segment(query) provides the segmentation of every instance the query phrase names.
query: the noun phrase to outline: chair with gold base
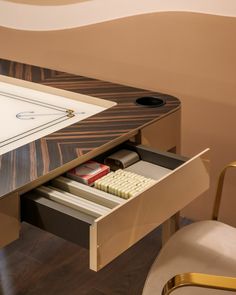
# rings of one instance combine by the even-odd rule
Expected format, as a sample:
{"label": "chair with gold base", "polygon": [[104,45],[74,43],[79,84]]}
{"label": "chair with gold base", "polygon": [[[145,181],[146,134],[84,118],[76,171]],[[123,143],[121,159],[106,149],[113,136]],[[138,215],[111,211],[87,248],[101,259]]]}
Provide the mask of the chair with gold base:
{"label": "chair with gold base", "polygon": [[236,168],[236,161],[225,167],[221,173],[219,178],[216,196],[214,206],[212,220],[202,221],[196,222],[184,227],[173,235],[163,248],[151,267],[144,286],[143,295],[166,295],[170,294],[177,295],[213,295],[236,294],[236,228],[230,226],[218,221],[218,217],[225,175],[228,168]]}

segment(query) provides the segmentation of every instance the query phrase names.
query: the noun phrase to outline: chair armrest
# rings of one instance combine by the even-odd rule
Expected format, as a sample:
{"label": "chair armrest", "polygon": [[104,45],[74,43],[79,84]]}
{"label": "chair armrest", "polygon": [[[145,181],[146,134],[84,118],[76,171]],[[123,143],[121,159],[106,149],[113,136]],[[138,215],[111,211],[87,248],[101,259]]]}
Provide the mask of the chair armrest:
{"label": "chair armrest", "polygon": [[236,168],[236,161],[227,165],[222,171],[219,177],[218,182],[216,194],[214,203],[212,219],[214,220],[218,220],[218,218],[220,206],[222,195],[223,186],[226,172],[229,168]]}
{"label": "chair armrest", "polygon": [[172,292],[178,288],[189,286],[199,287],[203,288],[220,289],[218,290],[232,291],[236,292],[236,278],[234,277],[229,277],[212,275],[199,273],[183,273],[185,274],[180,274],[175,276],[166,283],[162,291],[162,295],[168,295]]}

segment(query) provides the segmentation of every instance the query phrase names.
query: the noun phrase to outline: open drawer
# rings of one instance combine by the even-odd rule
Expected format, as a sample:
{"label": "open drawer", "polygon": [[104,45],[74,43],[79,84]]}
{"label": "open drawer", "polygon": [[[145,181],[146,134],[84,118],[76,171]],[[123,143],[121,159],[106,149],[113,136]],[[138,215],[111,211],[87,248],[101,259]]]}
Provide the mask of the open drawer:
{"label": "open drawer", "polygon": [[128,148],[137,152],[141,160],[127,169],[147,177],[151,176],[155,180],[152,186],[133,197],[126,200],[76,182],[62,177],[57,178],[48,184],[21,196],[22,218],[23,220],[55,234],[89,248],[90,254],[90,268],[96,271],[102,268],[154,229],[183,208],[198,196],[208,189],[209,185],[208,161],[206,157],[208,149],[190,159],[166,152],[162,152],[140,145],[136,146],[132,145]]}

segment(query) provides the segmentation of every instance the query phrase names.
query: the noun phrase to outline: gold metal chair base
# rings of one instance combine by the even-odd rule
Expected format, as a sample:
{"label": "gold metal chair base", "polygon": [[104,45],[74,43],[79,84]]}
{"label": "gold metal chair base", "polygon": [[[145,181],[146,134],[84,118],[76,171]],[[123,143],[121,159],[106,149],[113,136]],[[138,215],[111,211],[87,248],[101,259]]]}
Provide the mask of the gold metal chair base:
{"label": "gold metal chair base", "polygon": [[199,287],[204,288],[208,288],[228,291],[232,291],[236,292],[236,278],[232,277],[219,276],[199,273],[183,273],[185,274],[180,274],[175,276],[166,283],[163,289],[162,294],[163,295],[168,295],[172,292],[178,288],[189,286]]}

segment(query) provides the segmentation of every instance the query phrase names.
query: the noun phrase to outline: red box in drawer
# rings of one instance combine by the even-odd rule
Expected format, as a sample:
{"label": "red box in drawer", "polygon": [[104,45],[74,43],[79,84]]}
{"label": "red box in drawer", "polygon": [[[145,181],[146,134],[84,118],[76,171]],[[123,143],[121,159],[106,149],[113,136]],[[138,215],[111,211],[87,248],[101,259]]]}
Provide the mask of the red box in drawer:
{"label": "red box in drawer", "polygon": [[67,172],[67,177],[68,177],[77,181],[88,185],[93,185],[94,181],[105,175],[110,172],[110,167],[106,165],[105,165],[91,160],[87,162],[74,168]]}

